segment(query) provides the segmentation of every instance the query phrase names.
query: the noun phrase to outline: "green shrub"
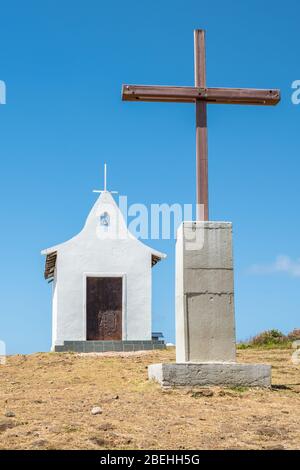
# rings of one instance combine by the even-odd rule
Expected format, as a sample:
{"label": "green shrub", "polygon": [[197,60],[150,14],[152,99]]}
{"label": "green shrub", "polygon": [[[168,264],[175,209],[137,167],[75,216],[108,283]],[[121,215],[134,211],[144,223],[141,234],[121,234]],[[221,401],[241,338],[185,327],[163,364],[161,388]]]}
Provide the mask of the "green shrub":
{"label": "green shrub", "polygon": [[241,342],[243,343],[238,343],[237,346],[238,349],[247,349],[251,348],[251,344],[246,342]]}
{"label": "green shrub", "polygon": [[261,346],[265,346],[273,344],[280,344],[286,342],[287,338],[286,337],[283,333],[278,330],[274,329],[270,330],[268,330],[261,333],[253,337],[251,341],[253,345]]}
{"label": "green shrub", "polygon": [[276,329],[264,331],[246,341],[237,344],[237,349],[260,348],[258,347],[267,348],[292,348],[292,342],[296,340],[300,340],[300,329],[295,329],[287,335]]}

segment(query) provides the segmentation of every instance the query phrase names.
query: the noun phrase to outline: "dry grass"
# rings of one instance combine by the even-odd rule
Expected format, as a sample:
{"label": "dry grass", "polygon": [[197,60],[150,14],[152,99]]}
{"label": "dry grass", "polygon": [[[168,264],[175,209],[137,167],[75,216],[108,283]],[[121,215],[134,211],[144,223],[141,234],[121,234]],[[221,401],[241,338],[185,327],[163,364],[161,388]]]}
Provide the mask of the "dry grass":
{"label": "dry grass", "polygon": [[[225,389],[219,388],[184,390],[162,390],[158,385],[147,380],[147,365],[156,362],[166,362],[174,360],[174,350],[159,351],[120,357],[81,356],[70,353],[42,353],[25,356],[21,355],[9,357],[6,365],[0,366],[0,449],[252,449],[268,449],[279,448],[294,449],[300,447],[300,367],[291,363],[291,350],[249,350],[238,351],[239,361],[272,363],[273,367],[273,390],[247,389]],[[93,416],[90,409],[94,406],[101,406],[103,413]],[[15,413],[13,417],[5,417],[8,411]]]}

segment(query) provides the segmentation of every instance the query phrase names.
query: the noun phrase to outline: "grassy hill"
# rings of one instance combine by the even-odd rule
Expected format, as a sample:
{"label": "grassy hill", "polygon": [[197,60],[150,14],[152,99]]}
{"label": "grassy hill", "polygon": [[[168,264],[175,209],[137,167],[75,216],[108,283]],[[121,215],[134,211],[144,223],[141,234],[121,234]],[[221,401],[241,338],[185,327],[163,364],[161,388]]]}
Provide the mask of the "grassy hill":
{"label": "grassy hill", "polygon": [[[246,362],[263,362],[273,364],[273,385],[271,390],[251,389],[223,389],[219,387],[206,389],[162,390],[158,385],[147,380],[147,365],[152,363],[175,361],[175,350],[120,354],[106,354],[102,356],[82,355],[71,353],[41,353],[30,355],[19,355],[8,357],[6,365],[0,365],[0,449],[229,449],[269,449],[282,448],[289,449],[300,448],[300,366],[291,362],[292,349],[260,349],[251,348],[238,351],[238,360]],[[102,412],[93,416],[91,409],[96,406],[100,407]]]}

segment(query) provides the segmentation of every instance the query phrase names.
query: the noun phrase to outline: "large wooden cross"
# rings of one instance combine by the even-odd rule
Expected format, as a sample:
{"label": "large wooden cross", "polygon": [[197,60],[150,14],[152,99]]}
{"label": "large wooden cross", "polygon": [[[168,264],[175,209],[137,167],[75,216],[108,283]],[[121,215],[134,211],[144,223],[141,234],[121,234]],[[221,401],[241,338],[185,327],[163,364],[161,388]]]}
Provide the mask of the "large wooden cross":
{"label": "large wooden cross", "polygon": [[209,220],[208,199],[208,167],[207,134],[207,103],[218,104],[237,104],[260,105],[276,105],[280,100],[280,90],[272,89],[210,88],[206,87],[205,33],[205,30],[194,30],[194,53],[195,87],[155,86],[133,85],[123,85],[122,90],[122,99],[126,101],[145,101],[187,103],[195,103],[196,107],[196,190],[197,216],[198,220]]}

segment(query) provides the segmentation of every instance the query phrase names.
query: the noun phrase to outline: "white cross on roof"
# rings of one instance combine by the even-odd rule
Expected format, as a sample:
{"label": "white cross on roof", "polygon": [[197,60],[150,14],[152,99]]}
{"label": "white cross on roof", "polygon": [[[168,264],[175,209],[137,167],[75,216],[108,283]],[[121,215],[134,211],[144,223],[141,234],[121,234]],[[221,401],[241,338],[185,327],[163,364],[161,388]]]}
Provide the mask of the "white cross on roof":
{"label": "white cross on roof", "polygon": [[97,190],[93,190],[94,193],[98,193],[107,192],[107,191],[113,194],[117,194],[119,192],[115,191],[108,191],[107,188],[107,166],[105,162],[104,167],[104,189]]}

